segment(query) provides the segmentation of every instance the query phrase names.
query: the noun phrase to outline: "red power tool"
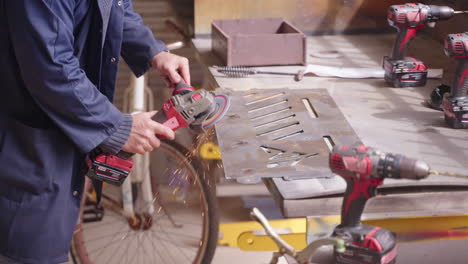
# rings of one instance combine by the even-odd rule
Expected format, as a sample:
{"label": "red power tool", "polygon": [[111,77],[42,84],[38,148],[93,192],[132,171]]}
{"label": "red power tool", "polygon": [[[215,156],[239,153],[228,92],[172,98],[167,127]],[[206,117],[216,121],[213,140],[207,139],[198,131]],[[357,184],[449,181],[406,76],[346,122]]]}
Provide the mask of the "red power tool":
{"label": "red power tool", "polygon": [[435,22],[439,20],[446,20],[450,18],[456,13],[452,8],[445,6],[426,5],[419,3],[405,3],[407,4],[395,5],[389,7],[387,20],[390,25],[398,30],[397,38],[394,44],[391,57],[385,56],[383,62],[383,67],[385,71],[385,78],[386,82],[394,87],[412,87],[425,86],[427,79],[427,68],[422,61],[411,57],[405,57],[405,53],[410,41],[414,39],[418,30],[422,29],[427,25],[431,27],[435,27]]}
{"label": "red power tool", "polygon": [[465,33],[449,34],[445,42],[445,52],[447,56],[454,58],[458,61],[458,64],[450,91],[450,94],[446,93],[444,96],[442,105],[444,113],[445,120],[448,125],[454,128],[468,128],[468,52],[468,32]]}
{"label": "red power tool", "polygon": [[329,165],[332,172],[340,176],[345,180],[347,185],[342,206],[341,217],[341,224],[336,227],[332,236],[342,238],[347,241],[345,253],[335,253],[335,261],[339,264],[380,264],[395,263],[397,252],[395,234],[385,229],[361,224],[360,220],[367,200],[377,195],[377,186],[381,186],[385,178],[418,180],[427,177],[430,173],[430,169],[427,163],[399,155],[382,152],[362,145],[358,146],[350,146],[345,145],[334,147],[329,157]]}
{"label": "red power tool", "polygon": [[[199,133],[203,132],[222,118],[227,111],[230,105],[230,101],[228,96],[211,92],[206,90],[195,90],[183,82],[179,82],[176,86],[172,97],[163,104],[162,110],[157,112],[151,119],[166,126],[175,131],[180,128],[189,126],[190,128]],[[88,177],[116,185],[121,185],[132,170],[133,162],[131,158],[134,154],[128,152],[122,151],[115,155],[103,152],[97,149],[90,156],[88,163],[89,169]]]}

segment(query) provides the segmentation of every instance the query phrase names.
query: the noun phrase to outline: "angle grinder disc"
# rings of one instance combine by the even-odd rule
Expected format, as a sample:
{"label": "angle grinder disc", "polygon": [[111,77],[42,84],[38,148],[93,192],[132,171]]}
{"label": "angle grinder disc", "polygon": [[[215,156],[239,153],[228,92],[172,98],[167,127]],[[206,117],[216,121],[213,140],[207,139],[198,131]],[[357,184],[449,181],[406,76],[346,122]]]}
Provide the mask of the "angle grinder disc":
{"label": "angle grinder disc", "polygon": [[216,105],[212,114],[206,119],[203,121],[202,126],[204,129],[209,127],[213,125],[224,117],[230,106],[230,97],[220,94],[214,97],[214,102],[215,100]]}

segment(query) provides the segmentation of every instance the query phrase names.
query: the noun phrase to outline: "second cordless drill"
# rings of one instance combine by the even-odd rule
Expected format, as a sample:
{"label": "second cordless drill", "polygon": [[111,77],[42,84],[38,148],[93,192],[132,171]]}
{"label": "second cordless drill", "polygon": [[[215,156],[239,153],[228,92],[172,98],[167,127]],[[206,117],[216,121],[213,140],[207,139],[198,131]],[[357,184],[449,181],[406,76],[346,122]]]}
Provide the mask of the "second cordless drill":
{"label": "second cordless drill", "polygon": [[340,176],[345,180],[347,185],[344,196],[341,214],[341,224],[335,228],[333,236],[344,238],[347,242],[345,253],[335,253],[335,261],[339,264],[380,264],[395,263],[397,252],[395,235],[388,230],[377,227],[361,224],[361,218],[366,202],[377,194],[377,187],[381,185],[385,178],[418,180],[427,177],[430,173],[430,167],[424,162],[396,154],[387,153],[361,145],[357,146],[350,146],[344,145],[334,147],[329,157],[329,165],[332,172]]}
{"label": "second cordless drill", "polygon": [[446,93],[443,99],[442,106],[446,123],[453,128],[468,128],[468,53],[468,33],[449,34],[445,42],[445,52],[447,56],[454,58],[459,62],[454,76],[452,85],[450,90],[450,94]]}
{"label": "second cordless drill", "polygon": [[427,26],[433,27],[436,21],[442,20],[446,20],[452,17],[455,13],[454,9],[447,6],[426,5],[419,3],[407,3],[399,5],[393,5],[389,8],[387,20],[390,25],[398,30],[398,34],[393,47],[391,57],[384,57],[383,65],[385,72],[385,78],[386,82],[394,87],[412,87],[425,86],[427,79],[427,68],[422,61],[412,57],[405,57],[405,53],[410,41],[415,38],[417,31]]}

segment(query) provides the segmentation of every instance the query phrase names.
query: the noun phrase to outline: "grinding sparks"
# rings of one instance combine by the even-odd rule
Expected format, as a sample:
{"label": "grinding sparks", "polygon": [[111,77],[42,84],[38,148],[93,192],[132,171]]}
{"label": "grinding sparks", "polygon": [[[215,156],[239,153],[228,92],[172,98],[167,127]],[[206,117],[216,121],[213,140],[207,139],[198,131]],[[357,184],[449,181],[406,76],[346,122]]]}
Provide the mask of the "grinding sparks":
{"label": "grinding sparks", "polygon": [[[214,128],[210,126],[205,133],[198,134],[194,140],[194,144],[192,150],[186,153],[186,157],[189,161],[197,158],[200,151],[201,146],[207,143],[214,142],[216,137]],[[202,168],[200,168],[203,172],[203,176],[200,180],[205,180],[208,186],[212,186],[213,182],[211,181],[217,181],[212,177],[207,177],[206,172],[207,172],[211,175],[214,164],[215,168],[223,168],[219,161],[213,161],[205,159],[199,159]]]}

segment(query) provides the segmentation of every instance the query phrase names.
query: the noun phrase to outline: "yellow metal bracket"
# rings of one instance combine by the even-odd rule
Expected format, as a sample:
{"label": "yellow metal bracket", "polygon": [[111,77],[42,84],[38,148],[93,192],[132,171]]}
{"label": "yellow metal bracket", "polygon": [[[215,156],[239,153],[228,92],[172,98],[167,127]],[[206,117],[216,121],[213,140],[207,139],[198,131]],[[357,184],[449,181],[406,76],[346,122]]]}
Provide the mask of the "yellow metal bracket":
{"label": "yellow metal bracket", "polygon": [[[244,232],[239,235],[238,240],[238,246],[241,250],[248,251],[270,251],[279,250],[279,249],[272,239],[266,235],[256,235],[251,231],[247,231],[249,232]],[[297,250],[302,250],[307,246],[305,233],[296,233],[292,234],[285,234],[281,235],[281,238]]]}
{"label": "yellow metal bracket", "polygon": [[[381,219],[363,220],[363,224],[382,227],[396,233],[399,242],[413,242],[420,241],[464,239],[468,238],[468,215],[462,215],[424,216]],[[312,217],[304,218],[280,220],[274,220],[270,221],[272,227],[279,230],[280,237],[293,246],[296,250],[300,250],[306,247],[307,234],[330,233],[333,229],[340,221],[340,216],[328,216],[326,217]],[[251,251],[273,251],[278,249],[273,240],[264,233],[262,228],[256,221],[222,224],[220,226],[220,231],[223,237],[219,241],[219,245],[227,245],[233,247],[238,247],[242,250]]]}
{"label": "yellow metal bracket", "polygon": [[[264,233],[263,228],[260,224],[254,221],[244,221],[246,222],[241,222],[220,224],[219,232],[220,232],[222,238],[218,240],[218,245],[226,245],[232,247],[238,247],[238,238],[242,233],[250,231],[258,233]],[[280,229],[282,234],[285,230],[289,233],[306,233],[306,218],[297,218],[297,219],[275,220],[269,221],[272,227],[277,230]]]}
{"label": "yellow metal bracket", "polygon": [[202,144],[199,151],[200,151],[200,155],[203,159],[216,160],[220,160],[221,158],[221,154],[220,150],[218,146],[211,142],[207,142]]}

